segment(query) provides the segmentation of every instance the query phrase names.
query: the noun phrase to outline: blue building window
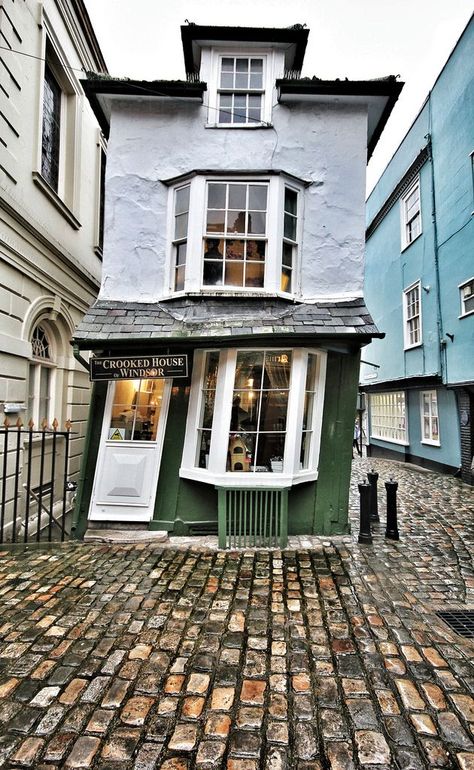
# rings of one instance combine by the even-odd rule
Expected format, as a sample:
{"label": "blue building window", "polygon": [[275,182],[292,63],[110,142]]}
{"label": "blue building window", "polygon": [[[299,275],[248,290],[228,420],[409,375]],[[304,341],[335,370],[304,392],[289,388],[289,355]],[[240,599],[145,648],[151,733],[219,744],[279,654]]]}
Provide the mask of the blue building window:
{"label": "blue building window", "polygon": [[420,184],[418,178],[410,188],[406,194],[401,198],[401,204],[402,250],[409,245],[422,233],[421,220]]}

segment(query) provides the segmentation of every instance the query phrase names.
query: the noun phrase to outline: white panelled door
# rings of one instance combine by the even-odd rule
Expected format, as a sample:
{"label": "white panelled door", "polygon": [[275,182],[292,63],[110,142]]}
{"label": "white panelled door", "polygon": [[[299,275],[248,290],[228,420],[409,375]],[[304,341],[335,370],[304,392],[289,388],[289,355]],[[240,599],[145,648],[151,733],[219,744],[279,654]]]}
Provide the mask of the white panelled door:
{"label": "white panelled door", "polygon": [[91,520],[143,522],[152,519],[172,380],[141,379],[137,380],[123,380],[110,383],[106,404],[100,445],[89,516]]}

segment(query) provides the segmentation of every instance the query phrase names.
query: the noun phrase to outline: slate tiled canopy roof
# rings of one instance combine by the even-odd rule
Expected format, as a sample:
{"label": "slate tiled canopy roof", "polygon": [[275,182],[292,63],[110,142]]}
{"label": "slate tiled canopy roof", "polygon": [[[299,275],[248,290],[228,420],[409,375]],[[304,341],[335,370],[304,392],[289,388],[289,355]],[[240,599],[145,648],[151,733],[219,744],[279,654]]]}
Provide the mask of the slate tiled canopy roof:
{"label": "slate tiled canopy roof", "polygon": [[229,338],[262,337],[269,334],[306,338],[323,337],[356,338],[361,343],[361,336],[368,338],[382,336],[374,324],[362,298],[339,302],[297,303],[278,298],[258,297],[240,297],[237,306],[235,297],[202,298],[189,296],[155,303],[142,303],[99,300],[90,308],[76,332],[74,340],[80,348],[89,349],[107,342],[161,340],[200,341],[222,337]]}

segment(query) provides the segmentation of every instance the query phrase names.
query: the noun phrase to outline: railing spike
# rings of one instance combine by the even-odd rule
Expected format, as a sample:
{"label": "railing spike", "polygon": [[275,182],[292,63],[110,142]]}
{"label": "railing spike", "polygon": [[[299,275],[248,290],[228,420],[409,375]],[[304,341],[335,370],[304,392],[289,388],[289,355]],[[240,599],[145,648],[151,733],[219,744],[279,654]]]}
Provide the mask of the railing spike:
{"label": "railing spike", "polygon": [[72,422],[69,418],[67,421],[66,419],[65,427],[66,431],[70,431],[72,427]]}
{"label": "railing spike", "polygon": [[6,417],[3,424],[7,431],[11,424],[8,418]]}
{"label": "railing spike", "polygon": [[32,418],[30,418],[30,420],[28,422],[28,428],[31,430],[33,430],[34,426],[34,422]]}
{"label": "railing spike", "polygon": [[58,425],[59,427],[59,423],[57,419],[58,418],[54,418],[53,423],[52,421],[52,426],[54,431],[57,431]]}
{"label": "railing spike", "polygon": [[16,426],[19,430],[20,429],[23,427],[23,422],[20,417],[19,417],[16,422]]}
{"label": "railing spike", "polygon": [[41,420],[41,426],[42,430],[46,430],[48,427],[48,422],[46,418],[43,418],[42,422]]}

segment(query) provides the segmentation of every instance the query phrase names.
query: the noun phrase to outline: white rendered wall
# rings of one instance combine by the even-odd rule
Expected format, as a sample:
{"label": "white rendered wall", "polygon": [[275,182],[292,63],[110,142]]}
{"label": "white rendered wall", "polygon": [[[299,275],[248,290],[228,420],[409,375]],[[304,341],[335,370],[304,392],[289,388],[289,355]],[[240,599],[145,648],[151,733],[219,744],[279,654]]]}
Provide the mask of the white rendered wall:
{"label": "white rendered wall", "polygon": [[[103,276],[100,298],[130,301],[155,302],[167,293],[165,272],[167,248],[171,235],[167,230],[168,187],[161,181],[199,169],[226,170],[281,170],[312,183],[304,192],[303,240],[300,246],[303,298],[336,298],[342,295],[361,296],[363,286],[364,210],[367,128],[366,109],[345,105],[273,105],[273,127],[254,129],[207,128],[207,107],[197,103],[161,99],[147,100],[135,99],[114,103],[108,149]],[[188,254],[188,262],[202,256]],[[205,205],[202,201],[203,222]]]}

